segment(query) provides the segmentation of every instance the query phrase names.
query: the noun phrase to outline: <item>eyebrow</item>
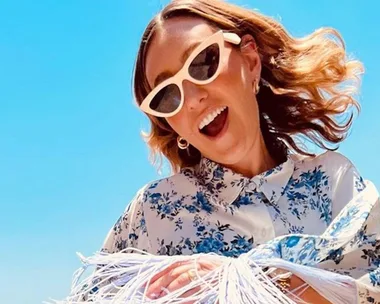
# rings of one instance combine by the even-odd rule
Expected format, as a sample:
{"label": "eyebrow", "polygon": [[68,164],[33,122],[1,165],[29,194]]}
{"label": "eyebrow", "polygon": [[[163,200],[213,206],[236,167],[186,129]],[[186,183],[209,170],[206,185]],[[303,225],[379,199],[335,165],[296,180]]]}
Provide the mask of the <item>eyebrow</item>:
{"label": "eyebrow", "polygon": [[[154,86],[156,86],[165,80],[174,75],[173,73],[167,70],[162,72],[155,78],[154,82]],[[183,65],[187,59],[195,48],[201,44],[201,42],[197,42],[192,44],[184,51],[184,52],[181,57],[181,61]]]}

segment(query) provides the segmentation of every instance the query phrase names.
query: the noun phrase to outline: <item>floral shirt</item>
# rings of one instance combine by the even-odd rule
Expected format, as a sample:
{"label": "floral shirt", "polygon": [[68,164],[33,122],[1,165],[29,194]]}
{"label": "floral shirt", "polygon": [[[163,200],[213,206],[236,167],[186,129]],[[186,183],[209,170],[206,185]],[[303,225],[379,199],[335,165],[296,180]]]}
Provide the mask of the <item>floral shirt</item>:
{"label": "floral shirt", "polygon": [[[330,236],[338,235],[339,227],[334,223],[332,232],[330,225],[346,205],[365,188],[366,184],[356,169],[348,159],[336,152],[327,152],[316,157],[305,157],[297,155],[289,155],[287,161],[277,167],[252,178],[247,178],[205,158],[201,162],[197,167],[184,169],[178,174],[150,183],[141,189],[108,234],[102,250],[111,253],[117,252],[129,247],[137,248],[157,255],[188,255],[196,253],[213,253],[233,257],[237,257],[260,245],[265,244],[277,237],[288,235],[322,235],[329,228]],[[354,259],[361,259],[368,267],[362,271],[356,271],[355,263],[340,267],[329,267],[332,271],[351,276],[358,280],[358,298],[357,303],[380,303],[380,241],[376,238]],[[342,252],[334,252],[335,256],[329,256],[335,265],[345,263]],[[337,222],[343,227],[348,226],[350,217],[344,217]]]}

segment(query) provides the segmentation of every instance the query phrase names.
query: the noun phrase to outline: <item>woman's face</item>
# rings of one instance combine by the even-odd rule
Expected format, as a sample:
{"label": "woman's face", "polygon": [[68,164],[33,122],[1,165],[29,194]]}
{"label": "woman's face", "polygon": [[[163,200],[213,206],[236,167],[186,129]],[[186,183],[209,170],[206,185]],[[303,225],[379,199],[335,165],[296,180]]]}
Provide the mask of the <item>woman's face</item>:
{"label": "woman's face", "polygon": [[[259,79],[261,67],[259,56],[255,48],[255,44],[245,35],[240,46],[234,48],[231,43],[225,42],[226,51],[219,76],[211,83],[204,85],[197,85],[187,80],[183,81],[184,104],[179,113],[167,119],[168,123],[176,133],[200,151],[202,155],[219,163],[232,166],[240,162],[254,151],[260,143],[260,134],[258,108],[254,91],[255,84]],[[167,78],[177,73],[183,67],[185,51],[192,45],[203,41],[215,32],[203,19],[178,17],[166,21],[162,27],[155,35],[147,53],[146,74],[151,88],[158,84],[156,80],[157,76],[164,72]]]}

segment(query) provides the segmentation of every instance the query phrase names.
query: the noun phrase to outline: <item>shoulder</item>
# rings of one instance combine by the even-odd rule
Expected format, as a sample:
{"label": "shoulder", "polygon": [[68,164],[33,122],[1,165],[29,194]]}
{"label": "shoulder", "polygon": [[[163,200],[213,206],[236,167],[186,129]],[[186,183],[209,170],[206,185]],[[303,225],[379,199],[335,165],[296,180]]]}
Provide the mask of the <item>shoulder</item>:
{"label": "shoulder", "polygon": [[328,151],[313,157],[308,157],[296,156],[292,157],[294,160],[294,178],[302,177],[318,181],[329,188],[333,193],[340,189],[349,193],[351,188],[355,193],[359,192],[365,188],[365,182],[359,171],[347,157],[338,152],[332,151]]}
{"label": "shoulder", "polygon": [[347,157],[340,153],[335,151],[328,151],[315,156],[308,156],[292,155],[291,157],[294,163],[294,169],[293,178],[298,179],[300,178],[320,183],[329,187],[331,191],[335,191],[335,189],[344,182],[345,185],[348,180],[351,183],[363,184],[361,175],[353,164]]}
{"label": "shoulder", "polygon": [[192,169],[187,169],[180,172],[167,177],[155,180],[148,183],[141,187],[137,193],[135,200],[141,203],[164,197],[171,197],[176,196],[185,195],[189,193],[194,193],[194,191],[200,187],[200,182]]}
{"label": "shoulder", "polygon": [[339,173],[339,171],[344,171],[354,166],[353,164],[347,157],[340,153],[335,151],[326,151],[326,152],[319,154],[315,156],[310,156],[292,155],[291,158],[293,159],[296,169],[301,170],[309,170],[315,168],[320,168],[326,171],[332,172]]}

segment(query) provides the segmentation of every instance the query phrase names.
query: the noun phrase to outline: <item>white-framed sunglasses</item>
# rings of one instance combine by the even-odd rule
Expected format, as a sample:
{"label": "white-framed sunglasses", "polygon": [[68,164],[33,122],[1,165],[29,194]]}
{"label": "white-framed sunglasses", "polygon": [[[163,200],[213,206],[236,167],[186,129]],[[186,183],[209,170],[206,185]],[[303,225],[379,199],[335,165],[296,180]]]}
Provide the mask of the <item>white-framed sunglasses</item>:
{"label": "white-framed sunglasses", "polygon": [[180,71],[157,86],[150,92],[140,105],[140,109],[148,114],[158,117],[162,117],[166,118],[176,115],[182,108],[184,101],[183,81],[188,80],[197,85],[205,85],[210,83],[216,79],[220,72],[225,54],[225,48],[224,43],[225,41],[236,45],[240,45],[241,39],[237,34],[219,31],[209,37],[194,49],[184,64]]}

